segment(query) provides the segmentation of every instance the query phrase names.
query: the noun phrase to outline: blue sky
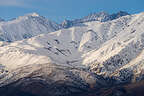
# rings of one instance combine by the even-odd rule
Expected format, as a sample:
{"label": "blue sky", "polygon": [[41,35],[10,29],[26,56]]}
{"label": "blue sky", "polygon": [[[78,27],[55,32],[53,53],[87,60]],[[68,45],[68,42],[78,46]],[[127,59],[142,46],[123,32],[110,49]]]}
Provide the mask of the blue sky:
{"label": "blue sky", "polygon": [[0,0],[0,17],[1,17],[8,20],[9,19],[24,15],[25,14],[34,12],[39,13],[39,14],[57,22],[61,22],[62,21],[66,18],[66,19],[70,19],[79,18],[88,15],[89,13],[96,12],[105,11],[111,13],[117,12],[121,10],[124,11],[126,11],[133,14],[134,13],[144,12],[144,0]]}

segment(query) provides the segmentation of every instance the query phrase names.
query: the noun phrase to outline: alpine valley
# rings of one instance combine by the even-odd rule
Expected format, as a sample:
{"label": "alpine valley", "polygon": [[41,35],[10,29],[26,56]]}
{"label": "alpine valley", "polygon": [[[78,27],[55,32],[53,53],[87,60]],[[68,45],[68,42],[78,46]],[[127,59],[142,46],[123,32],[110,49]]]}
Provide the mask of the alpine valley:
{"label": "alpine valley", "polygon": [[105,12],[95,13],[89,15],[80,19],[70,20],[65,20],[60,25],[36,13],[29,14],[7,21],[0,19],[0,96],[143,96],[144,92],[144,24],[144,13],[134,14],[129,14],[126,12],[121,11],[113,14],[109,14]]}

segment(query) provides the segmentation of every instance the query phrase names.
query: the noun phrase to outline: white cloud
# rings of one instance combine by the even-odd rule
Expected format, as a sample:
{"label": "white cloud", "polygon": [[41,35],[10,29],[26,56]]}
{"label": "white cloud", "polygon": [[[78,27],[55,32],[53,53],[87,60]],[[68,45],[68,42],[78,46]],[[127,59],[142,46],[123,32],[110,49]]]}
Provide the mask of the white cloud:
{"label": "white cloud", "polygon": [[25,0],[0,0],[0,6],[23,6],[27,3],[23,1],[27,1]]}

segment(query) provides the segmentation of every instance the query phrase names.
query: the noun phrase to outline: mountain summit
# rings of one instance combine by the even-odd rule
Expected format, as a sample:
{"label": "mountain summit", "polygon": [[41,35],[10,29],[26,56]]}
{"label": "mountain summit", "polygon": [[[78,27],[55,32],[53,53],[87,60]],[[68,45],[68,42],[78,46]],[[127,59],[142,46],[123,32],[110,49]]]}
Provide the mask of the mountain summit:
{"label": "mountain summit", "polygon": [[123,16],[129,15],[131,14],[127,14],[129,13],[122,11],[117,12],[119,13],[109,14],[106,12],[92,13],[91,14],[80,19],[72,20],[73,21],[67,20],[66,20],[61,24],[63,28],[68,28],[72,26],[78,25],[79,23],[83,23],[87,22],[96,21],[104,22],[112,20],[119,18]]}
{"label": "mountain summit", "polygon": [[27,14],[26,16],[28,16],[39,17],[40,15],[39,14],[34,12],[34,13]]}
{"label": "mountain summit", "polygon": [[21,16],[13,20],[9,21],[7,21],[0,23],[0,41],[5,41],[10,42],[20,40],[26,39],[34,36],[39,35],[43,33],[47,33],[58,30],[59,29],[59,25],[54,22],[51,21],[35,13],[31,13],[33,14],[28,14],[24,16]]}

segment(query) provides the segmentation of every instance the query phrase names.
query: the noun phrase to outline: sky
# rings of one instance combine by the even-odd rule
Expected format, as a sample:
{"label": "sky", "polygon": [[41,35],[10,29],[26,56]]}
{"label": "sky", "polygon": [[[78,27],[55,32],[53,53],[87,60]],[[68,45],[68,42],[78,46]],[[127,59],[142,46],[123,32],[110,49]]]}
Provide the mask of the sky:
{"label": "sky", "polygon": [[49,19],[60,23],[61,22],[65,19],[71,19],[80,18],[87,15],[91,13],[104,11],[110,13],[115,13],[119,11],[126,11],[132,14],[138,13],[140,12],[144,12],[144,0],[0,0],[0,17],[4,19],[9,20],[13,18],[15,18],[19,16],[23,16],[25,14],[31,13],[35,12]]}

